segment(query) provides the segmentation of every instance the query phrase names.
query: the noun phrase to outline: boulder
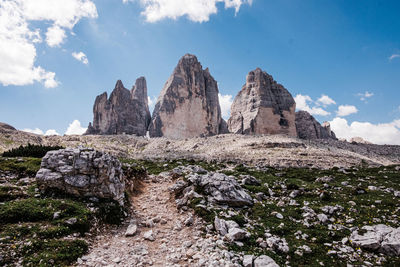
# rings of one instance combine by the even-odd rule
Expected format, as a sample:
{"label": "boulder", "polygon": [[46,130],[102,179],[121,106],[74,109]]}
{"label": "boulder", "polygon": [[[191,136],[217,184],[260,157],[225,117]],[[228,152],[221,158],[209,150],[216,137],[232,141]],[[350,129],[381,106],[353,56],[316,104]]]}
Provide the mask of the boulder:
{"label": "boulder", "polygon": [[222,173],[209,173],[204,175],[194,174],[190,175],[188,179],[196,188],[201,188],[204,193],[208,196],[210,201],[215,202],[218,204],[224,204],[230,206],[236,207],[249,206],[253,205],[253,200],[249,194],[240,186],[234,177],[226,175]]}
{"label": "boulder", "polygon": [[54,151],[50,151],[43,157],[40,170],[36,174],[37,183],[42,191],[49,191],[56,190],[70,194],[79,197],[94,197],[104,199],[113,199],[123,206],[124,200],[124,196],[125,184],[121,167],[121,163],[114,157],[108,154],[86,148],[68,148]]}
{"label": "boulder", "polygon": [[124,134],[132,134],[140,136],[146,135],[147,129],[151,118],[148,105],[147,88],[145,77],[141,77],[137,79],[135,84],[131,90],[126,89],[120,80],[118,80],[112,93],[108,99],[106,92],[96,97],[95,103],[93,109],[94,116],[93,123],[89,124],[86,134],[99,134],[103,135]]}
{"label": "boulder", "polygon": [[354,231],[350,236],[350,240],[353,246],[368,250],[375,251],[391,256],[400,256],[400,228],[395,228],[381,224],[370,226],[365,226],[361,228],[365,233],[359,235],[358,231]]}
{"label": "boulder", "polygon": [[279,267],[279,265],[271,258],[270,257],[265,255],[262,255],[258,257],[254,260],[254,267]]}
{"label": "boulder", "polygon": [[215,135],[227,132],[226,122],[221,117],[221,113],[218,96],[218,87],[217,83],[211,75],[208,69],[203,70],[202,66],[194,55],[187,54],[179,60],[179,62],[172,74],[166,83],[157,101],[149,128],[150,137],[186,138]]}
{"label": "boulder", "polygon": [[296,114],[296,124],[297,136],[301,139],[313,140],[314,139],[337,139],[333,131],[331,131],[329,122],[325,122],[321,125],[311,114],[306,111],[297,111]]}
{"label": "boulder", "polygon": [[256,70],[249,72],[246,78],[246,83],[235,98],[231,108],[231,116],[228,121],[228,127],[231,133],[252,135],[273,134],[283,134],[292,136],[296,136],[295,115],[295,110],[296,104],[292,96],[282,85],[277,83],[270,75],[258,68]]}

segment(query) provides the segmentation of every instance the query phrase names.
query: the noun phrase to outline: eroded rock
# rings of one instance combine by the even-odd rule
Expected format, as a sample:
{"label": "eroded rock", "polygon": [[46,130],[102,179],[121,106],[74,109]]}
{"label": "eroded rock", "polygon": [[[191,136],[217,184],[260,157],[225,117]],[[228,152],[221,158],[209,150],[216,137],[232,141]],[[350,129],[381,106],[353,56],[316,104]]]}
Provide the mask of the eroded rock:
{"label": "eroded rock", "polygon": [[58,190],[78,197],[95,197],[105,199],[112,199],[123,205],[125,185],[121,164],[116,158],[108,154],[86,148],[68,148],[55,151],[50,151],[43,157],[40,170],[37,172],[36,177],[39,188],[44,191]]}
{"label": "eroded rock", "polygon": [[89,124],[86,134],[99,134],[103,135],[126,134],[134,134],[140,136],[146,135],[147,129],[151,118],[148,105],[147,88],[145,77],[141,77],[137,79],[135,84],[131,90],[126,89],[120,80],[116,83],[114,90],[108,99],[106,92],[96,97],[95,103],[93,109],[94,116],[93,120],[93,124]]}
{"label": "eroded rock", "polygon": [[321,125],[311,114],[306,111],[297,111],[296,114],[296,126],[297,134],[300,139],[305,139],[309,140],[318,139],[336,139],[336,135],[334,133],[330,128],[329,122],[325,122]]}
{"label": "eroded rock", "polygon": [[166,83],[157,101],[149,128],[149,133],[151,137],[185,138],[215,135],[228,132],[226,123],[221,117],[221,113],[218,96],[218,85],[207,69],[203,70],[202,66],[194,55],[188,54],[181,58],[178,64],[170,77]]}
{"label": "eroded rock", "polygon": [[249,72],[246,78],[246,83],[235,98],[231,108],[231,116],[228,121],[228,128],[232,133],[253,135],[270,134],[284,134],[296,137],[295,112],[296,105],[292,96],[282,85],[277,83],[270,75],[258,68],[256,70]]}

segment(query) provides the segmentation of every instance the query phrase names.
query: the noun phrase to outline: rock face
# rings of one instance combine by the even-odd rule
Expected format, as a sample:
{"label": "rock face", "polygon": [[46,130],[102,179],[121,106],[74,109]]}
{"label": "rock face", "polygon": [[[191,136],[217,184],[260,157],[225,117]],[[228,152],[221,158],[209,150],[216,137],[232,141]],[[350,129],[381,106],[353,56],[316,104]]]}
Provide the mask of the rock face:
{"label": "rock face", "polygon": [[227,132],[226,122],[221,117],[221,112],[219,104],[217,83],[211,75],[208,69],[203,70],[202,66],[194,55],[188,54],[181,58],[178,64],[170,77],[166,83],[157,101],[149,128],[149,132],[151,137],[184,138],[215,135]]}
{"label": "rock face", "polygon": [[235,98],[231,108],[231,116],[228,121],[228,127],[231,133],[252,135],[271,134],[284,134],[292,136],[296,136],[295,116],[295,110],[296,104],[291,94],[281,85],[276,82],[270,75],[258,68],[256,70],[249,72],[246,78],[246,83]]}
{"label": "rock face", "polygon": [[380,225],[366,226],[362,227],[362,230],[367,231],[363,234],[359,234],[358,231],[354,231],[351,236],[350,239],[354,247],[359,247],[363,249],[381,252],[381,253],[392,256],[400,256],[400,228],[394,228],[382,224],[378,224]]}
{"label": "rock face", "polygon": [[56,189],[78,197],[95,197],[105,199],[112,199],[123,205],[125,185],[120,162],[114,157],[92,149],[78,148],[74,149],[69,148],[55,151],[49,151],[42,160],[41,167],[36,176],[37,182],[41,190],[48,191]]}
{"label": "rock face", "polygon": [[5,123],[1,123],[0,121],[0,133],[5,133],[10,132],[17,131],[14,127]]}
{"label": "rock face", "polygon": [[133,134],[141,136],[146,135],[147,130],[151,117],[148,106],[147,87],[145,77],[141,77],[136,80],[135,86],[130,91],[124,87],[121,81],[117,81],[115,88],[111,94],[108,100],[106,92],[96,97],[95,103],[93,109],[94,116],[93,125],[90,122],[86,134],[100,134],[104,135],[121,134]]}
{"label": "rock face", "polygon": [[209,196],[209,200],[216,203],[235,207],[249,206],[253,205],[253,200],[249,194],[245,192],[235,179],[234,177],[226,175],[222,173],[210,173],[202,175],[198,174],[193,174],[188,177],[188,181],[189,181],[196,187],[202,188],[205,194]]}
{"label": "rock face", "polygon": [[329,122],[325,122],[321,125],[311,114],[306,111],[297,111],[296,114],[296,126],[297,134],[300,139],[305,139],[309,140],[318,139],[337,139],[333,131],[331,131]]}

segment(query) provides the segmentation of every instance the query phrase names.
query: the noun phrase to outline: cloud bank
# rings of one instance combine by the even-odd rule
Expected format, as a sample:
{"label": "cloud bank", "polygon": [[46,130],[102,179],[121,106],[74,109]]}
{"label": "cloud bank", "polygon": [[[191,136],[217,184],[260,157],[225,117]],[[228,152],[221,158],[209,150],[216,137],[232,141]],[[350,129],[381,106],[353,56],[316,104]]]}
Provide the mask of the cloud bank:
{"label": "cloud bank", "polygon": [[[80,122],[79,120],[75,120],[71,123],[70,123],[65,133],[63,134],[68,135],[81,135],[85,133],[87,129],[87,128],[82,127]],[[45,132],[42,130],[38,128],[32,129],[26,128],[21,131],[23,131],[35,134],[48,136],[51,135],[60,135],[56,130],[52,129],[50,129]]]}
{"label": "cloud bank", "polygon": [[218,13],[217,3],[223,3],[225,8],[226,9],[231,8],[235,9],[235,13],[238,13],[243,4],[252,4],[252,0],[123,0],[124,3],[138,1],[144,9],[141,14],[145,17],[146,21],[153,23],[165,19],[171,19],[175,20],[181,17],[187,17],[189,20],[200,23],[209,21],[210,16]]}
{"label": "cloud bank", "polygon": [[[66,30],[71,31],[78,21],[85,17],[90,18],[97,18],[97,10],[95,4],[90,0],[71,0],[67,1],[61,0],[0,0],[0,63],[0,83],[5,86],[10,85],[15,85],[19,86],[32,84],[35,82],[42,82],[46,88],[51,88],[56,87],[58,83],[55,78],[55,73],[44,69],[44,68],[35,64],[37,57],[36,44],[43,42],[42,34],[45,30],[46,42],[49,47],[58,47],[67,39]],[[32,22],[44,22],[51,25],[46,29],[42,29],[32,25]]]}
{"label": "cloud bank", "polygon": [[332,130],[333,130],[338,138],[344,138],[348,140],[354,137],[362,137],[363,139],[376,144],[391,144],[400,145],[400,119],[392,122],[388,123],[373,124],[368,122],[360,122],[356,121],[349,124],[347,120],[343,118],[335,118],[330,122]]}
{"label": "cloud bank", "polygon": [[337,112],[337,116],[342,117],[357,113],[358,111],[358,110],[355,106],[351,105],[340,105],[338,108]]}

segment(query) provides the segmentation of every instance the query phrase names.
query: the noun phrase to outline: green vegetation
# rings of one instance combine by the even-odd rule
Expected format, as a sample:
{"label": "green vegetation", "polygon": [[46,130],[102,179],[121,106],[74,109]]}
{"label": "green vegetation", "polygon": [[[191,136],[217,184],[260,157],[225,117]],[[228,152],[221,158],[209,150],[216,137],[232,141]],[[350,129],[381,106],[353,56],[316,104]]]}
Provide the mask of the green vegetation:
{"label": "green vegetation", "polygon": [[[285,265],[288,260],[292,266],[319,266],[321,262],[326,266],[343,265],[346,261],[334,253],[328,254],[334,243],[340,244],[342,239],[349,236],[351,227],[361,227],[365,225],[373,225],[381,223],[395,227],[400,227],[397,215],[400,205],[399,199],[393,195],[393,190],[400,191],[400,168],[395,166],[372,168],[360,167],[362,168],[341,169],[335,168],[328,170],[289,168],[285,169],[269,168],[261,170],[240,165],[223,173],[237,177],[247,174],[255,177],[261,181],[262,186],[245,186],[255,199],[257,193],[263,193],[267,196],[265,200],[259,201],[249,210],[236,210],[237,215],[229,218],[243,225],[243,218],[247,218],[253,228],[248,229],[252,237],[245,241],[243,246],[231,245],[230,249],[256,255],[265,254],[270,256],[281,265]],[[260,237],[265,239],[264,235],[266,232],[286,239],[290,249],[288,254],[281,253],[262,248],[254,241]],[[342,209],[330,215],[329,223],[304,224],[303,209],[306,205],[318,214],[323,213],[322,207],[340,205]],[[379,256],[366,259],[364,254],[360,253],[360,257],[352,262],[353,265],[361,264],[365,259],[375,265]],[[306,244],[313,252],[300,255],[295,253],[297,249]],[[400,263],[399,259],[391,259],[386,262],[387,266],[395,266]],[[295,189],[301,193],[294,198],[288,197]],[[288,203],[290,199],[294,199],[297,203],[292,206]],[[282,214],[284,219],[279,219],[274,215],[278,213]],[[368,189],[368,186],[374,186],[378,189]],[[329,182],[322,179],[316,180],[324,176]]]}
{"label": "green vegetation", "polygon": [[48,151],[63,149],[65,147],[57,146],[51,146],[35,145],[29,144],[26,146],[21,146],[17,148],[12,149],[3,153],[2,156],[5,157],[26,157],[41,158],[45,156]]}
{"label": "green vegetation", "polygon": [[96,203],[89,202],[85,199],[79,199],[56,193],[49,195],[39,194],[35,180],[26,177],[34,177],[40,167],[41,159],[35,158],[0,158],[0,174],[5,175],[7,180],[5,185],[0,184],[0,266],[7,265],[13,265],[20,260],[24,266],[69,266],[87,252],[88,244],[82,238],[91,228],[99,223],[104,224],[119,224],[125,216],[125,210],[113,201],[100,201]]}
{"label": "green vegetation", "polygon": [[26,176],[35,176],[38,170],[40,169],[41,159],[35,158],[4,158],[0,157],[0,170],[3,171],[7,171],[12,172],[18,174],[19,177]]}

